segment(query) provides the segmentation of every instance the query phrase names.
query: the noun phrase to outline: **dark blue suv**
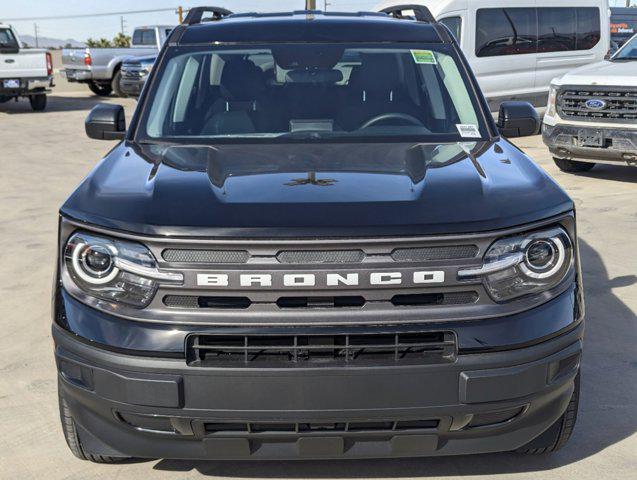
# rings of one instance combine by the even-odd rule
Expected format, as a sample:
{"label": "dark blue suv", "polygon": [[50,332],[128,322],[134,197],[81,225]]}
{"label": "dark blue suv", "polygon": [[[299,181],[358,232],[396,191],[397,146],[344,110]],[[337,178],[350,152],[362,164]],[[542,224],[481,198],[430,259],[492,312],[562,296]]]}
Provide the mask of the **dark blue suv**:
{"label": "dark blue suv", "polygon": [[505,138],[537,134],[540,120],[530,104],[505,102],[496,125],[464,57],[449,31],[419,7],[399,7],[380,13],[327,13],[308,11],[278,14],[234,14],[218,8],[194,8],[162,49],[127,129],[122,106],[98,105],[87,118],[86,130],[91,139],[120,140],[61,207],[57,272],[53,295],[53,334],[59,378],[60,413],[68,445],[78,458],[111,463],[126,458],[237,459],[304,459],[423,456],[509,451],[541,453],[559,450],[571,434],[577,412],[584,309],[573,202],[547,174]]}

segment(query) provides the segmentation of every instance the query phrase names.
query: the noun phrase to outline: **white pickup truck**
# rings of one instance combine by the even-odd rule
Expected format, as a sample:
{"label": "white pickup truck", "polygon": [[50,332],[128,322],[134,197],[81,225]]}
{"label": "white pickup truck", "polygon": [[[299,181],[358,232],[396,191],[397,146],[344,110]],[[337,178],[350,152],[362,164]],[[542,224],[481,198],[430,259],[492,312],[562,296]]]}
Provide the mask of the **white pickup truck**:
{"label": "white pickup truck", "polygon": [[608,60],[574,70],[552,82],[548,107],[543,126],[543,139],[554,157],[555,162],[561,170],[572,173],[589,171],[598,163],[627,165],[637,167],[637,34]]}
{"label": "white pickup truck", "polygon": [[142,57],[157,54],[170,33],[174,27],[170,25],[155,25],[135,28],[130,48],[98,48],[64,49],[62,53],[62,61],[66,77],[69,82],[86,83],[91,91],[97,95],[108,96],[113,92],[118,96],[126,96],[120,87],[121,73],[120,69],[124,60],[133,57]]}
{"label": "white pickup truck", "polygon": [[17,99],[21,97],[28,98],[34,111],[41,111],[46,108],[47,100],[46,95],[52,85],[53,77],[52,58],[50,53],[42,49],[29,49],[21,48],[22,44],[16,32],[8,25],[0,24],[0,104],[13,99]]}

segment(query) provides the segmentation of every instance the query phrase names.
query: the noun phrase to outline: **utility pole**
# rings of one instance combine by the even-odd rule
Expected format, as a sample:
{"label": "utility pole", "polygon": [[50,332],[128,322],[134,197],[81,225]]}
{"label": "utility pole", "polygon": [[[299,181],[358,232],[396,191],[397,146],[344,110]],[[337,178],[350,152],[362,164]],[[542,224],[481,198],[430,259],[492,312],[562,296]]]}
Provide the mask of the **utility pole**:
{"label": "utility pole", "polygon": [[121,34],[124,35],[125,35],[125,21],[124,16],[121,16],[120,18],[121,30]]}
{"label": "utility pole", "polygon": [[37,24],[38,23],[34,23],[34,29],[35,43],[35,47],[38,48],[39,48],[39,28]]}
{"label": "utility pole", "polygon": [[183,17],[184,11],[183,7],[181,6],[180,5],[177,9],[178,19],[179,24],[182,24],[184,19]]}
{"label": "utility pole", "polygon": [[306,0],[306,10],[311,11],[316,10],[316,0]]}
{"label": "utility pole", "polygon": [[327,0],[324,0],[324,10],[322,10],[326,12],[328,10],[328,6],[329,6],[333,5]]}

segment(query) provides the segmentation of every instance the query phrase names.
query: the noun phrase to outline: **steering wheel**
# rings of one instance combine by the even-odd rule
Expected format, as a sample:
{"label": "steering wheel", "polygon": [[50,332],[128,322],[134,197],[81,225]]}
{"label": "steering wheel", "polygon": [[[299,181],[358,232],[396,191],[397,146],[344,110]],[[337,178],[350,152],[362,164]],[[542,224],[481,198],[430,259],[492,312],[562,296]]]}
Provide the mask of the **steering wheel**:
{"label": "steering wheel", "polygon": [[420,120],[413,116],[408,114],[400,113],[395,112],[395,113],[390,112],[378,115],[366,121],[359,129],[365,129],[375,125],[376,124],[390,119],[401,120],[413,125],[418,126],[425,126]]}

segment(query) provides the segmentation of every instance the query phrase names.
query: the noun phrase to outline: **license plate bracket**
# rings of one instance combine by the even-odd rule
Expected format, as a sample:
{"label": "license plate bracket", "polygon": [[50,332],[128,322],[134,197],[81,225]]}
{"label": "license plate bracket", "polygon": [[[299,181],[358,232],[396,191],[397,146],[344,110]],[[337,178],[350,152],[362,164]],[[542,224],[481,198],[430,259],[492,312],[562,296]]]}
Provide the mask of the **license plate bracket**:
{"label": "license plate bracket", "polygon": [[3,87],[7,89],[19,89],[20,87],[20,80],[18,79],[7,79],[3,80]]}
{"label": "license plate bracket", "polygon": [[605,146],[605,136],[603,130],[580,130],[578,133],[578,142],[580,146],[585,147],[590,147],[601,148]]}

